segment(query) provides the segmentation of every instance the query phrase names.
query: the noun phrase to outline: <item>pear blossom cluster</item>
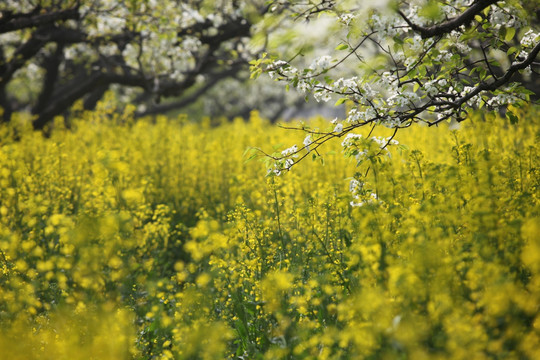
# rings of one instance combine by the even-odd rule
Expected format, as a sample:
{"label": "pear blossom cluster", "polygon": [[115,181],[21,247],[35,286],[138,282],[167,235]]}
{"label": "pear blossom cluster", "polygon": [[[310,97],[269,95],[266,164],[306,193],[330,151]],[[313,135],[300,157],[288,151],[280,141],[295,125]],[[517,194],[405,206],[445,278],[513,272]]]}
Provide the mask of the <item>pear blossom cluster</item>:
{"label": "pear blossom cluster", "polygon": [[369,191],[365,190],[365,184],[358,180],[353,178],[350,182],[349,186],[349,190],[352,194],[353,200],[349,202],[352,207],[361,207],[368,204],[373,204],[380,201],[376,193]]}
{"label": "pear blossom cluster", "polygon": [[521,45],[525,48],[531,48],[535,46],[540,40],[540,32],[535,32],[534,30],[530,29],[525,33],[521,39]]}

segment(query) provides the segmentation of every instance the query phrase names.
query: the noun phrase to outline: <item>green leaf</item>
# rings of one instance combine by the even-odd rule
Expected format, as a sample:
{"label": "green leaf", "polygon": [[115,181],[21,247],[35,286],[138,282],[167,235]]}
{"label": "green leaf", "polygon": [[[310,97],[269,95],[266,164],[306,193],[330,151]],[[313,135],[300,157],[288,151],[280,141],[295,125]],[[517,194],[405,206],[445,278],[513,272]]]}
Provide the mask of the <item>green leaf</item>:
{"label": "green leaf", "polygon": [[339,50],[339,51],[348,49],[350,47],[346,44],[342,44],[338,45],[335,49],[335,50]]}
{"label": "green leaf", "polygon": [[398,148],[403,151],[408,151],[409,149],[409,147],[408,146],[404,144],[400,144]]}
{"label": "green leaf", "polygon": [[519,50],[515,47],[510,47],[507,51],[507,55],[509,56],[517,52]]}
{"label": "green leaf", "polygon": [[337,100],[335,104],[335,106],[338,106],[342,104],[346,101],[346,98],[341,98]]}
{"label": "green leaf", "polygon": [[248,331],[244,323],[239,320],[236,320],[235,323],[235,327],[238,333],[238,334],[242,340],[247,341],[248,333]]}
{"label": "green leaf", "polygon": [[440,5],[437,1],[432,0],[420,8],[419,13],[422,16],[432,20],[439,18],[442,12]]}
{"label": "green leaf", "polygon": [[519,118],[511,111],[509,109],[506,113],[506,117],[509,119],[511,124],[517,124],[519,120]]}
{"label": "green leaf", "polygon": [[393,37],[393,40],[397,43],[395,44],[402,45],[403,45],[404,42],[403,41],[400,37],[396,35],[396,36]]}
{"label": "green leaf", "polygon": [[513,39],[515,35],[516,31],[516,29],[514,28],[507,28],[506,30],[505,41],[507,41],[507,42]]}
{"label": "green leaf", "polygon": [[479,76],[482,80],[483,79],[485,78],[487,73],[486,69],[482,68],[479,71]]}
{"label": "green leaf", "polygon": [[506,28],[502,27],[499,30],[499,38],[504,39],[506,35]]}
{"label": "green leaf", "polygon": [[257,158],[258,154],[256,153],[254,153],[250,155],[249,158],[248,158],[243,162],[246,163],[247,163],[251,161],[256,158]]}

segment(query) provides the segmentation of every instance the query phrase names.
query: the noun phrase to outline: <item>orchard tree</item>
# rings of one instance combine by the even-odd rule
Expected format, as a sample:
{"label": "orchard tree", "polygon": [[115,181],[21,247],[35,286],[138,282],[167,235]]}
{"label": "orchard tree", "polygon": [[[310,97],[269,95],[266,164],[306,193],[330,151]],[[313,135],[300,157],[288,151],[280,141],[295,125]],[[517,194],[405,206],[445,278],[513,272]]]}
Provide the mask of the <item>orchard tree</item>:
{"label": "orchard tree", "polygon": [[[0,110],[3,121],[9,121],[14,111],[30,110],[35,116],[33,122],[34,128],[42,128],[56,116],[65,113],[76,100],[83,99],[85,108],[92,109],[107,90],[114,89],[121,99],[138,105],[138,115],[163,112],[188,105],[224,79],[235,77],[259,51],[249,44],[254,25],[268,9],[264,0],[124,0],[4,0],[0,6]],[[174,99],[162,103],[165,98]]]}
{"label": "orchard tree", "polygon": [[[358,164],[384,154],[388,146],[397,143],[393,138],[397,131],[417,123],[424,123],[431,126],[444,122],[465,120],[472,109],[485,109],[503,111],[512,123],[518,119],[509,106],[520,106],[538,97],[540,34],[537,24],[538,2],[510,0],[382,0],[370,7],[367,2],[322,0],[311,1],[274,0],[270,10],[282,13],[284,9],[297,21],[314,21],[322,17],[331,17],[342,26],[334,33],[336,41],[331,52],[316,58],[308,65],[298,65],[298,56],[291,60],[285,60],[265,55],[252,63],[252,73],[255,78],[264,72],[272,78],[314,98],[318,101],[350,104],[345,119],[335,119],[326,131],[305,126],[300,129],[306,132],[302,146],[295,145],[279,153],[267,154],[272,161],[269,174],[278,175],[309,155],[319,156],[317,149],[329,140],[341,138],[344,154],[357,158]],[[392,128],[394,135],[387,138],[373,137],[365,138],[354,132],[357,128],[377,126]],[[356,197],[362,192],[362,179],[356,178],[351,183],[351,190]]]}

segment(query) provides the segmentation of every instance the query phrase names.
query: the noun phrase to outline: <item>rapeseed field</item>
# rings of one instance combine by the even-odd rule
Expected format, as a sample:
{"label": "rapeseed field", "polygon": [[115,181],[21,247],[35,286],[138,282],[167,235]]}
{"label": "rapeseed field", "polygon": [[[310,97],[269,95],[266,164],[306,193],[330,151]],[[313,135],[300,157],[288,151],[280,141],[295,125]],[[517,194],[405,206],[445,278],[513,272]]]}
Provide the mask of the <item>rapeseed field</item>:
{"label": "rapeseed field", "polygon": [[[416,126],[397,132],[398,146],[389,147],[390,152],[360,165],[342,155],[339,140],[324,147],[316,161],[306,160],[280,176],[268,177],[263,157],[249,160],[255,146],[271,153],[302,142],[303,134],[278,128],[253,113],[249,122],[218,123],[215,119],[192,124],[186,117],[133,120],[133,108],[119,114],[103,103],[95,112],[79,112],[67,130],[59,119],[49,138],[26,129],[24,122],[0,128],[0,359],[540,359],[540,121],[537,107],[522,111],[517,125],[493,115],[474,114],[456,130]],[[348,188],[355,172],[364,185],[354,200]],[[325,127],[323,119],[313,119],[309,125]],[[378,129],[373,135],[389,136]]]}

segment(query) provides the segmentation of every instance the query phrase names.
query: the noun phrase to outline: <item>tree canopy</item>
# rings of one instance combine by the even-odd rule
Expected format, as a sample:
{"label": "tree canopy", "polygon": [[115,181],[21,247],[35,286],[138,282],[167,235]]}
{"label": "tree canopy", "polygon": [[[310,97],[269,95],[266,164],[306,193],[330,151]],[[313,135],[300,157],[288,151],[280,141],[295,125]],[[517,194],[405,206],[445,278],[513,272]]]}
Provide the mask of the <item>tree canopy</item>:
{"label": "tree canopy", "polygon": [[[202,0],[178,1],[174,0],[158,1],[137,0],[123,1],[99,0],[6,0],[0,8],[0,106],[3,110],[3,120],[8,122],[13,111],[30,110],[35,116],[34,127],[42,129],[54,116],[62,114],[77,100],[83,99],[85,108],[91,109],[108,89],[115,88],[121,98],[138,106],[139,114],[150,114],[181,107],[192,102],[222,80],[236,76],[260,50],[249,46],[253,25],[268,9],[262,0],[245,1],[229,0],[210,1]],[[160,103],[162,98],[174,98],[172,102]]]}
{"label": "tree canopy", "polygon": [[307,126],[302,128],[306,133],[302,146],[294,146],[281,152],[268,154],[274,161],[270,172],[278,175],[309,155],[318,156],[317,149],[330,139],[341,138],[345,153],[356,158],[359,163],[385,153],[385,148],[394,143],[393,136],[386,138],[365,138],[353,132],[358,127],[383,125],[396,131],[416,123],[424,123],[431,126],[448,121],[463,121],[471,110],[483,108],[505,113],[512,123],[518,120],[511,107],[519,106],[538,98],[540,37],[538,22],[538,2],[483,0],[416,0],[382,1],[375,5],[350,1],[321,0],[304,2],[286,1],[274,1],[270,10],[280,12],[286,11],[298,21],[314,21],[318,18],[331,18],[341,26],[334,30],[335,48],[307,63],[304,59],[280,59],[267,54],[252,63],[252,71],[255,78],[264,72],[274,79],[319,101],[349,104],[345,119],[335,119],[329,129],[311,129]]}
{"label": "tree canopy", "polygon": [[[29,111],[34,115],[33,126],[41,129],[56,116],[65,114],[77,100],[82,100],[86,109],[92,109],[107,90],[114,90],[120,101],[136,105],[138,115],[154,114],[184,107],[204,95],[219,99],[216,112],[225,107],[242,114],[257,106],[266,108],[277,118],[283,109],[273,107],[271,103],[296,103],[294,92],[277,92],[265,81],[259,79],[255,91],[237,86],[230,79],[244,78],[250,61],[254,78],[263,72],[322,103],[331,101],[349,106],[346,119],[337,119],[330,132],[318,131],[307,134],[304,146],[289,153],[295,156],[331,138],[344,136],[360,126],[379,124],[398,129],[419,121],[433,125],[450,119],[463,120],[470,109],[484,107],[505,112],[513,122],[517,119],[509,107],[538,98],[540,91],[537,56],[540,49],[538,31],[539,2],[510,0],[390,0],[371,2],[316,0],[312,1],[280,0],[161,1],[143,0],[118,1],[104,0],[7,0],[0,8],[0,105],[3,121],[8,121],[14,111]],[[278,172],[294,164],[290,156],[274,155]],[[319,23],[303,33],[295,33],[291,28]],[[357,137],[350,135],[345,143],[357,143]],[[363,151],[354,146],[350,152],[356,156]]]}

